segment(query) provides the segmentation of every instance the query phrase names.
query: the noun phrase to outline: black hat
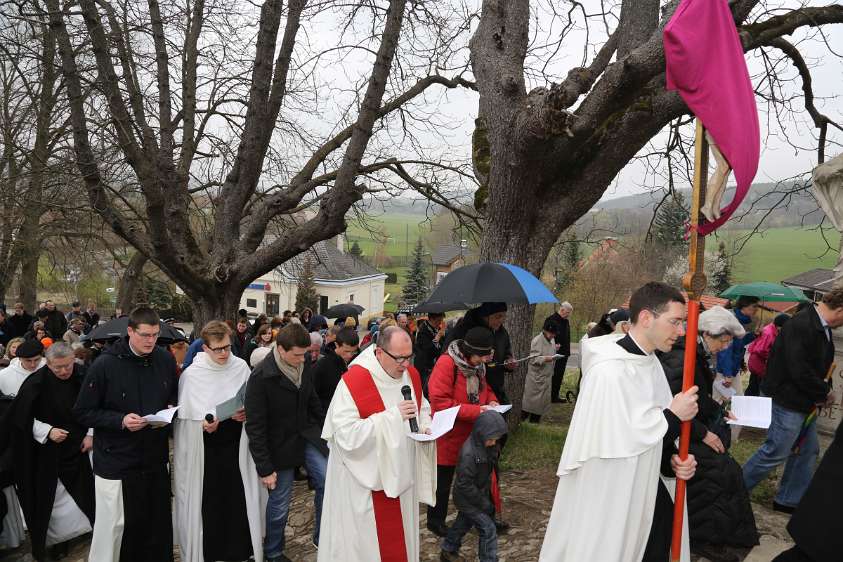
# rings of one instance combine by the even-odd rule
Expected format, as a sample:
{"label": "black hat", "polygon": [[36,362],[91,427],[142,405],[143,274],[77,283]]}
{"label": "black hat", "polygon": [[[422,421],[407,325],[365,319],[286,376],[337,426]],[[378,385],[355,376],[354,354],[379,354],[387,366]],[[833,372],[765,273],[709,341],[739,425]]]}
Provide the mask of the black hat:
{"label": "black hat", "polygon": [[480,317],[486,317],[499,312],[503,312],[507,311],[507,307],[506,303],[502,302],[485,302],[477,309]]}
{"label": "black hat", "polygon": [[490,329],[481,326],[477,326],[468,330],[463,340],[468,352],[480,355],[487,355],[493,351],[494,343],[494,335]]}
{"label": "black hat", "polygon": [[18,346],[15,355],[19,358],[33,358],[43,354],[44,350],[44,346],[38,340],[30,339],[31,340],[26,340]]}
{"label": "black hat", "polygon": [[781,313],[774,318],[774,325],[780,328],[788,321],[790,320],[790,316],[786,314],[782,313]]}
{"label": "black hat", "polygon": [[72,305],[73,308],[80,307],[81,305],[79,301],[74,301],[73,300]]}
{"label": "black hat", "polygon": [[542,330],[555,334],[557,334],[558,330],[558,326],[552,321],[550,319],[546,319],[543,326]]}
{"label": "black hat", "polygon": [[622,321],[629,321],[630,319],[629,311],[625,309],[621,308],[615,310],[610,313],[609,318],[613,325],[615,325]]}
{"label": "black hat", "polygon": [[36,316],[39,317],[45,317],[49,316],[49,311],[46,309],[40,309],[36,312]]}

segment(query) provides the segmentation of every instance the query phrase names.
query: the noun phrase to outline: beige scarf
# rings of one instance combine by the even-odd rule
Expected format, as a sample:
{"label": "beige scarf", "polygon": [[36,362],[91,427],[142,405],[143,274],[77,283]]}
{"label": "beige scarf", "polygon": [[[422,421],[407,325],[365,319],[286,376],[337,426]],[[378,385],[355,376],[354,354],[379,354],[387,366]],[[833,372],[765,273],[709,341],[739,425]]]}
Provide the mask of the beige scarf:
{"label": "beige scarf", "polygon": [[279,351],[275,345],[273,345],[273,356],[280,371],[299,389],[301,385],[301,381],[304,365],[303,363],[297,367],[292,366],[281,358]]}

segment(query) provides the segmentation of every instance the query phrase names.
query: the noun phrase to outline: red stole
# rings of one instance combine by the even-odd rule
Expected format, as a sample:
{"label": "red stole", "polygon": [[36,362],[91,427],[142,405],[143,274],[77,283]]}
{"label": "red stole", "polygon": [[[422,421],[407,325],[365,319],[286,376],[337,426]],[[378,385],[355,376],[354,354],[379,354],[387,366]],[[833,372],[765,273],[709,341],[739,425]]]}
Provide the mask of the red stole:
{"label": "red stole", "polygon": [[[381,562],[407,562],[407,551],[400,502],[400,498],[390,498],[382,491],[372,491],[373,504]],[[356,405],[361,418],[365,419],[374,414],[385,410],[384,403],[369,371],[358,365],[353,365],[342,377]],[[421,410],[422,389],[419,373],[414,367],[410,366],[408,370],[417,402],[419,413]]]}

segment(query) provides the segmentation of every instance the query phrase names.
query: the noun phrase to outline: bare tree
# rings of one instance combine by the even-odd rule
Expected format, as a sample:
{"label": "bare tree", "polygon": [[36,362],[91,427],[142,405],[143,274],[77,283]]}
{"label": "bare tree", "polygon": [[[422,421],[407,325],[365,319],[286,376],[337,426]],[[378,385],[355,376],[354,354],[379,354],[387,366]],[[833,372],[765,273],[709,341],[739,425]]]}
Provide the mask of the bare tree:
{"label": "bare tree", "polygon": [[[665,61],[661,31],[679,3],[671,0],[659,14],[659,0],[622,0],[619,15],[607,9],[587,14],[585,5],[573,2],[566,14],[535,0],[483,0],[479,23],[470,43],[473,68],[479,93],[479,130],[488,155],[480,164],[486,178],[482,200],[486,221],[480,248],[484,259],[516,263],[538,274],[560,233],[577,221],[599,200],[619,172],[665,128],[690,112],[677,93],[665,90]],[[730,4],[745,51],[778,48],[801,68],[807,110],[813,115],[807,66],[799,64],[798,52],[781,38],[798,30],[843,22],[843,5],[770,10],[759,0],[737,0]],[[554,53],[564,49],[568,32],[583,25],[599,26],[607,38],[600,46],[592,43],[596,30],[587,27],[583,63],[558,80],[545,72]],[[531,36],[531,25],[542,18],[530,18],[539,9],[550,10],[564,28],[549,46]],[[524,355],[529,341],[530,310],[517,306],[511,314],[516,355]],[[830,118],[819,116],[814,119],[821,128],[819,143],[821,155]],[[512,378],[511,396],[520,396],[523,376]],[[534,59],[538,48],[543,49],[537,66]],[[524,201],[534,201],[541,204],[524,205]],[[475,168],[478,153],[475,137]],[[528,90],[528,83],[541,83]]]}
{"label": "bare tree", "polygon": [[[404,113],[429,87],[471,86],[456,68],[450,78],[439,74],[433,61],[448,59],[447,18],[425,3],[402,0],[353,3],[265,0],[257,8],[212,0],[191,0],[177,5],[150,0],[143,4],[120,0],[45,1],[45,8],[19,17],[47,17],[58,40],[62,75],[67,87],[76,158],[92,206],[115,231],[175,281],[193,301],[195,321],[234,316],[243,290],[250,282],[316,243],[344,231],[347,211],[366,193],[395,179],[447,205],[438,190],[437,174],[455,169],[442,158],[409,160],[389,151],[396,144],[371,140],[395,125],[411,138]],[[332,73],[346,73],[350,87],[340,88],[325,77]],[[401,42],[405,20],[411,20],[414,32]],[[124,164],[116,165],[106,154],[118,150]]]}

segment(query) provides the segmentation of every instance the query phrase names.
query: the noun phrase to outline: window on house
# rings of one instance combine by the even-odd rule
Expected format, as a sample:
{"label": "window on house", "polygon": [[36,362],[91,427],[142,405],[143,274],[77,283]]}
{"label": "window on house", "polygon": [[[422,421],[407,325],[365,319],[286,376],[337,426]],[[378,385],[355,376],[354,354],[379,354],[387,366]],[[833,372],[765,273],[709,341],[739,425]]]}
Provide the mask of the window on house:
{"label": "window on house", "polygon": [[249,308],[257,308],[257,300],[255,299],[246,299],[246,307]]}
{"label": "window on house", "polygon": [[356,296],[352,293],[353,294],[349,294],[349,302],[353,303],[354,301],[354,296]]}

